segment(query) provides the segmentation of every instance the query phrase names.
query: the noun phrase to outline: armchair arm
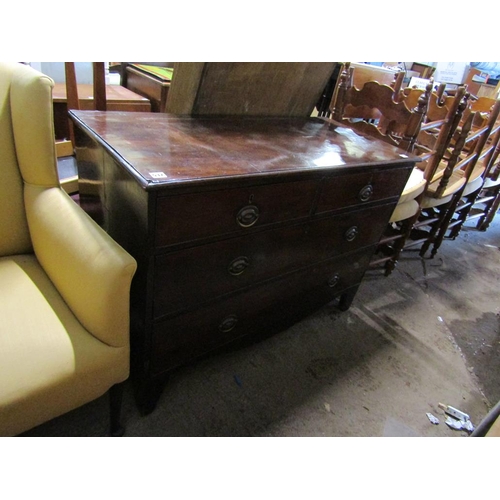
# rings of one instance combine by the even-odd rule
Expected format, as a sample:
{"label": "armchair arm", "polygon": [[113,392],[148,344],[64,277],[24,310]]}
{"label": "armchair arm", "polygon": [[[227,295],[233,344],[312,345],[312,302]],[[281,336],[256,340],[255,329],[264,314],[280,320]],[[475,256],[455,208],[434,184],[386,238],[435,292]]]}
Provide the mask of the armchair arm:
{"label": "armchair arm", "polygon": [[72,311],[86,329],[97,338],[108,345],[119,347],[128,345],[129,327],[130,285],[137,266],[137,262],[100,227],[59,187],[47,188],[25,184],[25,201],[28,223],[35,253],[39,262]]}

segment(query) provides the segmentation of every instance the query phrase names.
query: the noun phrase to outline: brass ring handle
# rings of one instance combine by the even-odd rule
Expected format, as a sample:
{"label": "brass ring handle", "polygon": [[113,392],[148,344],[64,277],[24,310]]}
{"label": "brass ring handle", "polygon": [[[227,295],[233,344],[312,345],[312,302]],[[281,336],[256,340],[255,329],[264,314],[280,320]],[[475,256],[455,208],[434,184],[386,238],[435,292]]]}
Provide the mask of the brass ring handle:
{"label": "brass ring handle", "polygon": [[241,274],[247,269],[250,264],[249,258],[245,256],[241,256],[236,258],[229,264],[228,269],[228,270],[231,275],[236,276]]}
{"label": "brass ring handle", "polygon": [[351,226],[344,234],[344,238],[349,242],[351,242],[358,236],[359,232],[359,228],[356,226]]}
{"label": "brass ring handle", "polygon": [[260,213],[258,207],[254,205],[248,205],[242,208],[241,208],[237,215],[237,221],[240,226],[245,227],[249,227],[255,224],[259,217]]}
{"label": "brass ring handle", "polygon": [[361,202],[365,202],[369,200],[372,196],[374,190],[372,185],[368,184],[361,189],[358,194],[358,198]]}
{"label": "brass ring handle", "polygon": [[328,280],[328,286],[332,288],[336,286],[337,286],[340,281],[340,277],[339,273],[335,273],[335,274],[331,276]]}
{"label": "brass ring handle", "polygon": [[220,323],[219,328],[219,330],[223,333],[227,333],[234,329],[238,321],[238,319],[236,315],[231,315],[227,317]]}

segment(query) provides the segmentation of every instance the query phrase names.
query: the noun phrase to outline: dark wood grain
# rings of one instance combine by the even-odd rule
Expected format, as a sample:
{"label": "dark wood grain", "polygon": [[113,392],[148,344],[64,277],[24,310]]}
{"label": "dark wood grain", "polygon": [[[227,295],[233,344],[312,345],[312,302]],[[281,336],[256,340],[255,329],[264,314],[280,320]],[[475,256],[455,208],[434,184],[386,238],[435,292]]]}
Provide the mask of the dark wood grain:
{"label": "dark wood grain", "polygon": [[74,111],[69,114],[85,128],[106,149],[148,189],[171,187],[178,183],[191,183],[231,177],[265,177],[270,175],[322,173],[331,170],[355,170],[367,166],[399,164],[406,156],[397,148],[368,137],[364,137],[349,129],[321,119],[236,117],[223,119],[212,117],[176,117],[166,114],[84,111]]}

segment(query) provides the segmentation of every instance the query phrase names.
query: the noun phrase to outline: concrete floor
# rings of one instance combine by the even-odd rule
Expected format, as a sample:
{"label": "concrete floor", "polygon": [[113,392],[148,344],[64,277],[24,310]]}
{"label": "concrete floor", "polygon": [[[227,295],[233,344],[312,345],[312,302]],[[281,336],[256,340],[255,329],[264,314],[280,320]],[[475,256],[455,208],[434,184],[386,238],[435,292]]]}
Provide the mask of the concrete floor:
{"label": "concrete floor", "polygon": [[[450,429],[444,422],[444,414],[437,404],[446,403],[468,413],[476,426],[500,397],[500,337],[499,318],[500,216],[485,234],[465,228],[457,240],[444,242],[435,260],[420,259],[415,251],[405,253],[394,273],[386,279],[378,272],[368,272],[350,311],[341,313],[328,306],[284,332],[253,345],[216,355],[175,372],[164,392],[155,411],[141,418],[134,404],[130,386],[125,393],[123,416],[127,436],[436,436],[465,437],[468,433]],[[105,436],[107,429],[108,406],[106,396],[27,432],[25,436]],[[427,411],[439,418],[439,425],[430,424]]]}

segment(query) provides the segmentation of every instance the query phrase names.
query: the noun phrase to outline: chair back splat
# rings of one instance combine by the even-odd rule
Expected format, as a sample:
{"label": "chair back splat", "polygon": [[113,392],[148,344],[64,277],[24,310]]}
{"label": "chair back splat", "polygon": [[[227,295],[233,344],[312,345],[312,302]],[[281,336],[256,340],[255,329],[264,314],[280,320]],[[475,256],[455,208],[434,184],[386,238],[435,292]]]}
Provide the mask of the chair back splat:
{"label": "chair back splat", "polygon": [[398,147],[408,152],[412,151],[426,112],[432,87],[428,86],[425,92],[419,97],[417,105],[414,109],[409,109],[404,102],[397,102],[396,97],[401,91],[388,85],[373,81],[366,82],[360,90],[353,83],[353,69],[349,63],[345,63],[340,74],[332,100],[331,107],[333,120],[345,124],[366,135],[379,138],[383,141]]}

